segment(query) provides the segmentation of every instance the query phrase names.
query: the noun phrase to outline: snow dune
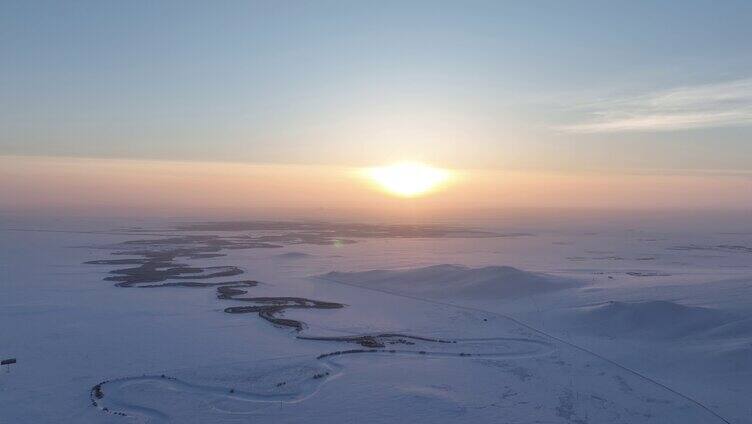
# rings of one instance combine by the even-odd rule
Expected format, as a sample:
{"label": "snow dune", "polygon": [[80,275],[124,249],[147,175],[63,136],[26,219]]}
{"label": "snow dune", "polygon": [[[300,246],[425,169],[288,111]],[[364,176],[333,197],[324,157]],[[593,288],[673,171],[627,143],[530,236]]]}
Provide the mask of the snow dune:
{"label": "snow dune", "polygon": [[416,295],[422,295],[430,297],[453,298],[513,298],[579,286],[579,281],[544,274],[528,272],[510,266],[490,266],[478,268],[471,268],[457,265],[444,264],[419,268],[400,270],[376,270],[361,272],[331,272],[318,277],[326,280]]}
{"label": "snow dune", "polygon": [[653,301],[627,302],[613,301],[577,308],[569,317],[574,329],[600,336],[615,337],[628,337],[672,340],[678,338],[691,336],[710,335],[716,330],[726,327],[731,323],[736,321],[736,317],[724,311],[709,308],[683,305],[669,301],[658,300]]}

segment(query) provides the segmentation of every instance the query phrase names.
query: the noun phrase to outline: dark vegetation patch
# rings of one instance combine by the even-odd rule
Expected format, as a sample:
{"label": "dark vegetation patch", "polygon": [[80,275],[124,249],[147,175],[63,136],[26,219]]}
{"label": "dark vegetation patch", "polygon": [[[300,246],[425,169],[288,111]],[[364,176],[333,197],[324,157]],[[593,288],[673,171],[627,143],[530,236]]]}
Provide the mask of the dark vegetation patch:
{"label": "dark vegetation patch", "polygon": [[[198,257],[215,256],[222,256],[222,249],[276,247],[257,242],[226,240],[218,236],[182,236],[156,239],[127,241],[119,245],[125,249],[112,253],[117,255],[141,256],[141,258],[118,259],[90,261],[86,264],[103,265],[136,265],[136,266],[112,270],[105,281],[117,281],[116,286],[121,287],[155,288],[176,287],[195,288],[216,287],[218,299],[254,303],[250,306],[227,307],[225,313],[257,313],[259,317],[276,325],[293,328],[299,332],[305,326],[304,322],[280,317],[288,309],[330,309],[343,308],[343,304],[295,297],[243,297],[249,288],[258,285],[258,281],[248,280],[212,282],[200,281],[167,281],[171,280],[204,280],[231,277],[243,274],[243,270],[234,266],[195,267],[178,261],[180,259],[194,259]],[[138,245],[137,249],[129,248]]]}
{"label": "dark vegetation patch", "polygon": [[688,251],[713,251],[735,253],[752,253],[752,247],[744,245],[732,245],[728,244],[712,245],[704,245],[691,244],[687,245],[683,245],[668,247],[667,250]]}
{"label": "dark vegetation patch", "polygon": [[[226,307],[223,312],[234,314],[253,313],[274,325],[302,330],[306,324],[300,321],[282,317],[288,309],[338,309],[346,306],[340,303],[296,297],[247,297],[248,289],[260,284],[255,280],[210,281],[205,280],[240,276],[245,272],[237,266],[215,266],[201,267],[189,265],[184,261],[224,257],[223,251],[231,249],[278,248],[285,244],[338,244],[356,243],[347,237],[495,237],[503,235],[459,229],[444,229],[437,227],[409,226],[381,226],[354,224],[292,223],[255,223],[223,223],[197,224],[177,228],[183,230],[241,231],[246,230],[295,230],[281,235],[241,236],[191,235],[170,236],[154,235],[162,237],[127,241],[118,245],[112,255],[127,257],[87,261],[86,264],[122,267],[110,271],[104,280],[115,282],[115,286],[125,288],[216,288],[217,299],[248,303],[247,305]],[[384,349],[389,345],[413,345],[417,341],[444,343],[457,343],[453,341],[394,333],[381,333],[341,337],[319,337],[297,336],[301,339],[355,343],[365,348],[338,351],[321,354],[318,358],[357,353],[375,352],[396,353],[395,349]],[[92,387],[90,394],[92,406],[99,406],[99,400],[106,396],[102,386],[111,381],[104,381]],[[312,375],[312,379],[322,379],[330,374],[326,372]],[[126,416],[125,413],[100,408],[110,414]],[[172,379],[162,374],[161,378]]]}

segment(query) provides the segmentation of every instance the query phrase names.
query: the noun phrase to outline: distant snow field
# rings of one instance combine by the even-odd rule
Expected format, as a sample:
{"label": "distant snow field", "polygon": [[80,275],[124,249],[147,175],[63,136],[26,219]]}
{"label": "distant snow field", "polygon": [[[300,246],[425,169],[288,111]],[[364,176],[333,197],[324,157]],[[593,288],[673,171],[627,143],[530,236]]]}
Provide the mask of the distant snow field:
{"label": "distant snow field", "polygon": [[0,359],[17,358],[0,373],[0,422],[17,423],[238,423],[242,422],[381,423],[752,423],[752,280],[752,238],[746,233],[664,233],[616,230],[600,233],[545,229],[537,230],[255,221],[172,225],[119,223],[73,226],[69,223],[1,229]]}

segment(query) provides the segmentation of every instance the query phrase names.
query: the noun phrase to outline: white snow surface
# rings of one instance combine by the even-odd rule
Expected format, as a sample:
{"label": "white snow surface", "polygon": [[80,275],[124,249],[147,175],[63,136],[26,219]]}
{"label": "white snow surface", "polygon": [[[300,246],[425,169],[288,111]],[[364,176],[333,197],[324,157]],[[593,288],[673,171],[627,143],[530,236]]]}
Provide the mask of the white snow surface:
{"label": "white snow surface", "polygon": [[[205,281],[257,280],[246,296],[269,297],[291,296],[345,304],[342,309],[289,309],[280,316],[306,323],[301,333],[266,322],[256,314],[228,314],[223,308],[248,305],[242,301],[218,299],[215,287],[116,288],[113,281],[103,281],[116,266],[83,264],[91,260],[131,258],[111,255],[122,242],[185,235],[255,236],[276,231],[171,231],[169,222],[15,222],[0,231],[0,358],[17,358],[18,362],[0,370],[0,423],[352,423],[725,423],[752,423],[752,267],[752,234],[744,232],[626,230],[492,229],[502,233],[522,233],[515,237],[352,237],[356,243],[294,244],[278,248],[224,249],[221,256],[177,260],[192,266],[238,266],[245,274]],[[385,338],[385,348],[368,349],[354,343],[331,340],[303,340],[296,335],[319,338],[385,334],[408,334],[422,339]],[[369,352],[322,356],[351,348]],[[156,230],[141,234],[137,226]],[[100,383],[101,398],[92,390]]]}
{"label": "white snow surface", "polygon": [[738,320],[735,316],[717,309],[693,306],[687,306],[668,301],[655,300],[630,302],[610,301],[603,303],[576,308],[572,318],[572,325],[573,329],[609,337],[624,337],[649,338],[669,340],[682,337],[701,337],[705,332],[719,331],[723,327]]}

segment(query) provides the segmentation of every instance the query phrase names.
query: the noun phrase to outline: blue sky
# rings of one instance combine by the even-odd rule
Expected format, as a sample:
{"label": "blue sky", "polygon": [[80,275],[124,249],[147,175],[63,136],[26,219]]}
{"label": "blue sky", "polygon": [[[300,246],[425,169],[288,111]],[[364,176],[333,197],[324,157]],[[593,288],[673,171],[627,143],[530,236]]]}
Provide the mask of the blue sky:
{"label": "blue sky", "polygon": [[0,91],[0,154],[352,165],[368,165],[398,160],[421,160],[452,167],[561,170],[566,169],[722,170],[730,172],[752,170],[752,1],[434,2],[56,2],[5,2],[0,21]]}

